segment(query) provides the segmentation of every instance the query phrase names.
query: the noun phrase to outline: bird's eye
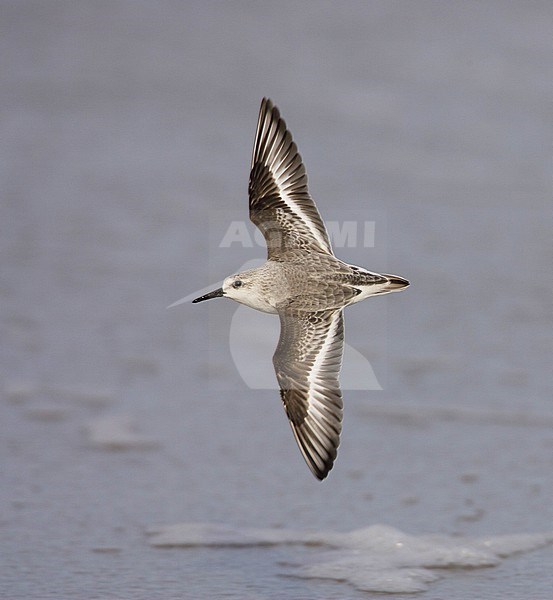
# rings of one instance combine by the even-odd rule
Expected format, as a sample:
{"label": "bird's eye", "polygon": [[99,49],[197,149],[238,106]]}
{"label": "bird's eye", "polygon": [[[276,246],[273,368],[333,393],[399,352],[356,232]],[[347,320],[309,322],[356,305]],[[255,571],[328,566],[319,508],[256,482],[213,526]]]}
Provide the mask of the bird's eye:
{"label": "bird's eye", "polygon": [[235,280],[232,285],[235,289],[236,289],[242,286],[242,281],[240,280]]}

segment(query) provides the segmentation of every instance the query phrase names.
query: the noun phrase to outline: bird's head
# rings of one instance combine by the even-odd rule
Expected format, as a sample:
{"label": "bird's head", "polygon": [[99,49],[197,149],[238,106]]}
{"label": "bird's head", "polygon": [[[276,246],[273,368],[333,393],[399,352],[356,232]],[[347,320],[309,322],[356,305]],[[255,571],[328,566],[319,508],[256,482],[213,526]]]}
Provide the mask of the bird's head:
{"label": "bird's head", "polygon": [[218,297],[227,297],[239,302],[246,303],[248,302],[244,302],[247,297],[249,292],[251,292],[252,282],[251,278],[247,272],[245,272],[230,276],[225,279],[221,288],[219,288],[192,301],[195,303]]}

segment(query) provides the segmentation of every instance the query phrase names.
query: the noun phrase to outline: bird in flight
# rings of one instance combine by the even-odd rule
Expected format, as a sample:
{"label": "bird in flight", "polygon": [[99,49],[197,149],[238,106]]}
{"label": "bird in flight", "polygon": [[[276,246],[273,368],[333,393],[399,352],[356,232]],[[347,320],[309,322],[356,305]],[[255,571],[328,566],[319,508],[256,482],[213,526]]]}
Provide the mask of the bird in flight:
{"label": "bird in flight", "polygon": [[308,191],[306,171],[296,145],[277,107],[265,97],[261,103],[254,143],[249,184],[249,213],[251,221],[261,230],[267,244],[268,258],[262,266],[232,275],[225,279],[221,288],[195,299],[194,303],[218,297],[226,297],[258,310],[279,315],[281,330],[273,361],[282,401],[294,435],[306,463],[317,478],[322,481],[332,468],[337,455],[342,425],[343,403],[339,381],[344,345],[344,324],[343,309],[368,297],[402,290],[410,284],[406,279],[393,275],[376,273],[341,261],[334,255],[324,223]]}

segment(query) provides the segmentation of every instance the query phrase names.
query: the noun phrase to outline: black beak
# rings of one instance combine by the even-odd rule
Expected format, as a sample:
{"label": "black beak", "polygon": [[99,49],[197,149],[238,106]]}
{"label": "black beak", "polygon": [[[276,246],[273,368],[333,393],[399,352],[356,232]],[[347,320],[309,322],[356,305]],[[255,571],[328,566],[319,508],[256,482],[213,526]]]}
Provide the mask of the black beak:
{"label": "black beak", "polygon": [[221,297],[223,296],[223,290],[224,289],[220,288],[216,290],[202,296],[193,300],[192,303],[196,303],[214,298]]}

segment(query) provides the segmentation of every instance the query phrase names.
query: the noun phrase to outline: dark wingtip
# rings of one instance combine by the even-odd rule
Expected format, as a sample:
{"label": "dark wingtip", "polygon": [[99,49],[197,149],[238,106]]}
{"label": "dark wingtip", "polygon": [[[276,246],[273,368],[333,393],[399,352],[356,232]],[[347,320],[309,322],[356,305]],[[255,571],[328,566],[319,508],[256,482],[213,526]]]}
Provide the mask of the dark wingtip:
{"label": "dark wingtip", "polygon": [[333,466],[334,465],[330,465],[330,467],[324,471],[313,472],[314,475],[318,481],[324,481],[327,477],[329,473]]}
{"label": "dark wingtip", "polygon": [[275,121],[278,121],[280,118],[280,112],[273,102],[269,97],[263,97],[261,104],[260,113],[270,113]]}

